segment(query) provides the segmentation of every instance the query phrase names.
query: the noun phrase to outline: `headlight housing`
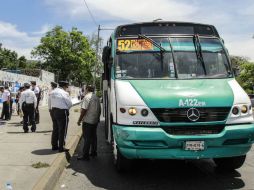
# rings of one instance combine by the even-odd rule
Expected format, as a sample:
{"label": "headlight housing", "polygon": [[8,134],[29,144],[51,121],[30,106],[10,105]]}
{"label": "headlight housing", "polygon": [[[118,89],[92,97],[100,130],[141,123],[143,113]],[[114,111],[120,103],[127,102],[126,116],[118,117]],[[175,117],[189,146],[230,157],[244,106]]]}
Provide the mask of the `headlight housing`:
{"label": "headlight housing", "polygon": [[226,124],[230,124],[247,123],[252,123],[254,121],[253,118],[253,114],[252,110],[251,105],[245,104],[238,104],[233,106],[229,114],[228,120],[227,120]]}

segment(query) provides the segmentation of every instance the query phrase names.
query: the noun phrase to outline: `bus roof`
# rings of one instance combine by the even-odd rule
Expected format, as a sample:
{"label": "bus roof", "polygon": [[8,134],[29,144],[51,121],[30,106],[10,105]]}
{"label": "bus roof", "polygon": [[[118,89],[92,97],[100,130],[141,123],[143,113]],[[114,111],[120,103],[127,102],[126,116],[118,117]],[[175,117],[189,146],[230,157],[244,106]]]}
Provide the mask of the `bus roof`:
{"label": "bus roof", "polygon": [[196,34],[206,36],[211,36],[220,37],[215,27],[212,25],[197,23],[188,22],[166,21],[157,21],[155,22],[150,22],[136,23],[118,26],[115,31],[115,37],[136,36],[139,34],[148,35],[194,35]]}

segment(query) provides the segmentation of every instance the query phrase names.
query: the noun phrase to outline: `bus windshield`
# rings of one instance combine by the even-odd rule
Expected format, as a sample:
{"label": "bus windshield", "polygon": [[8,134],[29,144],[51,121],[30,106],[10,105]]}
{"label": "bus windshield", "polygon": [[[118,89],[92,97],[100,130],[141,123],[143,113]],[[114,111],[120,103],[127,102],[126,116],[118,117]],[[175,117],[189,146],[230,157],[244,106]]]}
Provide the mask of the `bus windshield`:
{"label": "bus windshield", "polygon": [[[142,79],[146,78],[151,79],[173,79],[177,78],[181,79],[202,78],[221,78],[232,77],[228,60],[223,47],[219,39],[217,38],[210,38],[200,37],[198,42],[200,47],[200,53],[197,47],[196,40],[192,36],[188,37],[174,37],[166,38],[158,37],[150,38],[166,50],[162,52],[158,47],[153,47],[152,44],[146,43],[144,47],[140,48],[133,42],[127,43],[122,40],[117,44],[122,46],[117,48],[122,51],[117,51],[115,70],[116,78],[125,79]],[[200,56],[202,56],[202,61],[200,61]],[[132,48],[130,44],[134,44]],[[123,44],[129,45],[128,47]]]}

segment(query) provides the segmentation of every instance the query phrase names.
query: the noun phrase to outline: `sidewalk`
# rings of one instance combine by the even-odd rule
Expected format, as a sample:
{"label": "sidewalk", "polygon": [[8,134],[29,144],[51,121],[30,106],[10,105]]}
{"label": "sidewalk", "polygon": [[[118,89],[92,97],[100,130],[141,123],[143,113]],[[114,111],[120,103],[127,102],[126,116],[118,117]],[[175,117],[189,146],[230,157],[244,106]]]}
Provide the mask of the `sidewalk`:
{"label": "sidewalk", "polygon": [[[52,123],[47,107],[42,107],[44,108],[40,108],[40,124],[37,125],[37,129],[36,133],[23,133],[22,125],[19,124],[21,118],[15,114],[12,118],[8,123],[4,125],[0,123],[0,190],[4,190],[6,187],[6,183],[10,182],[14,190],[31,190],[36,183],[41,178],[48,168],[41,168],[37,169],[32,167],[31,165],[40,162],[45,163],[52,164],[59,154],[65,154],[63,153],[59,153],[51,150],[51,141]],[[66,142],[67,145],[72,138],[80,131],[80,127],[78,127],[76,123],[79,116],[79,112],[75,112],[73,107],[70,111],[70,119]],[[80,108],[77,105],[75,108]]]}

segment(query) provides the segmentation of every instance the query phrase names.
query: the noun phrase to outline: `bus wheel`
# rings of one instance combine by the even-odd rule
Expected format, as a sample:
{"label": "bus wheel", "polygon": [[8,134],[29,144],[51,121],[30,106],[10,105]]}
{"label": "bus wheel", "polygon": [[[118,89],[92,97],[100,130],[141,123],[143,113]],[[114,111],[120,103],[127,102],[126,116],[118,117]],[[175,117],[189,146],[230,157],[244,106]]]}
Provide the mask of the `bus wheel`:
{"label": "bus wheel", "polygon": [[[115,150],[114,148],[114,164],[118,172],[120,172],[129,171],[131,168],[132,162],[131,160],[126,158],[122,155],[118,149]],[[114,146],[115,148],[115,145]]]}
{"label": "bus wheel", "polygon": [[228,171],[234,170],[239,168],[244,164],[246,157],[246,155],[242,155],[244,156],[231,157],[223,158],[215,158],[214,161],[216,164],[218,168],[219,169],[223,170]]}

